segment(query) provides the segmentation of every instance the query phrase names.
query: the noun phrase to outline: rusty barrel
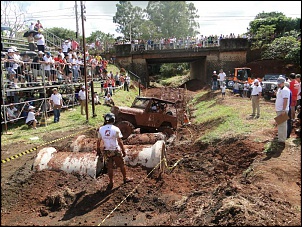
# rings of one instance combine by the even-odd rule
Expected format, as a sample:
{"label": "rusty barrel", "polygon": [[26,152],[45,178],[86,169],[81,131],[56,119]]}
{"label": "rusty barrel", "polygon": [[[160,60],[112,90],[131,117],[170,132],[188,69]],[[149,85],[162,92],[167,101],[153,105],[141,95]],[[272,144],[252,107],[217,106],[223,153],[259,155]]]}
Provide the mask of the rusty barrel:
{"label": "rusty barrel", "polygon": [[64,171],[68,173],[77,173],[83,175],[88,175],[95,178],[100,174],[103,168],[103,164],[102,159],[97,156],[94,152],[59,152],[53,147],[45,147],[38,152],[37,156],[34,161],[33,167],[35,171],[40,171],[45,169],[52,170],[60,171],[60,170]]}
{"label": "rusty barrel", "polygon": [[127,139],[123,141],[125,145],[145,144],[155,144],[157,141],[162,140],[166,141],[166,135],[160,132],[158,133],[151,133],[135,134],[131,134]]}
{"label": "rusty barrel", "polygon": [[91,138],[87,137],[84,135],[80,135],[71,143],[70,147],[73,152],[90,152],[95,150],[96,152],[97,148],[97,138]]}
{"label": "rusty barrel", "polygon": [[164,156],[165,150],[165,141],[163,140],[158,140],[157,142],[152,145],[146,145],[148,144],[142,145],[125,145],[126,153],[126,157],[125,155],[124,160],[126,165],[135,166],[139,165],[144,166],[148,168],[153,168],[161,161]]}

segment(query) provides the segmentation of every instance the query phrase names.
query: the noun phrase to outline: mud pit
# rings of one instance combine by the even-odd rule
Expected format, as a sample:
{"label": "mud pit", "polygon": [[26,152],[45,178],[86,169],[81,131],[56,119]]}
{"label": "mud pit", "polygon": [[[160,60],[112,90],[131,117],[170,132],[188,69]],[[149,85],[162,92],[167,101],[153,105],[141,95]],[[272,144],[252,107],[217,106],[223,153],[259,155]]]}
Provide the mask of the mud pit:
{"label": "mud pit", "polygon": [[[178,129],[175,143],[167,145],[167,162],[162,173],[159,169],[153,170],[127,166],[127,174],[134,178],[134,182],[123,184],[120,170],[114,169],[114,187],[111,191],[105,190],[109,180],[106,174],[100,176],[96,179],[86,176],[68,174],[64,172],[48,171],[32,172],[31,167],[35,157],[35,152],[1,166],[1,225],[54,226],[94,226],[98,225],[109,226],[138,226],[169,225],[173,226],[226,225],[271,225],[292,226],[301,224],[301,155],[300,144],[294,143],[296,135],[292,134],[292,140],[287,142],[285,149],[272,156],[267,156],[263,151],[265,143],[275,137],[276,131],[262,129],[257,132],[257,137],[262,140],[255,142],[253,136],[237,138],[229,138],[217,141],[211,144],[207,144],[194,141],[207,130],[218,125],[220,121],[210,122],[206,125],[195,125],[192,118],[192,124]],[[64,140],[53,145],[59,150],[63,150],[70,145],[70,141]],[[13,150],[17,154],[22,146],[19,144],[14,147],[3,147],[1,151]],[[232,99],[228,99],[229,105],[238,105]],[[49,133],[49,140],[56,139],[55,134]],[[95,132],[91,131],[84,135],[93,137]]]}

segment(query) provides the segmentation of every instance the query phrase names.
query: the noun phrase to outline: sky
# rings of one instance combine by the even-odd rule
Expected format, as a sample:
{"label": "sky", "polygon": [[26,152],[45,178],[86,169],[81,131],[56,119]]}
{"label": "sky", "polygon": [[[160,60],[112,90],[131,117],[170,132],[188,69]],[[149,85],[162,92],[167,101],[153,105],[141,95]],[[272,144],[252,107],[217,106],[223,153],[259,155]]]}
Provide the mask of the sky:
{"label": "sky", "polygon": [[[198,11],[200,18],[197,19],[200,25],[199,31],[201,35],[229,35],[230,33],[241,34],[246,32],[250,21],[254,20],[255,16],[262,12],[282,12],[288,17],[297,18],[301,18],[301,1],[187,1],[187,3],[192,2]],[[30,22],[35,22],[39,19],[42,24],[45,28],[60,27],[76,31],[76,22],[75,3],[77,3],[78,13],[79,17],[78,22],[79,32],[82,36],[82,21],[80,17],[81,10],[80,5],[80,1],[21,1],[25,6],[28,13],[26,17],[26,24],[30,25]],[[98,30],[103,32],[112,34],[117,37],[122,35],[116,32],[117,25],[113,23],[113,17],[116,12],[116,5],[119,1],[82,1],[86,7],[86,21],[84,24],[85,37],[90,36],[91,33]],[[147,6],[148,1],[131,1],[132,6],[138,6],[143,9]]]}

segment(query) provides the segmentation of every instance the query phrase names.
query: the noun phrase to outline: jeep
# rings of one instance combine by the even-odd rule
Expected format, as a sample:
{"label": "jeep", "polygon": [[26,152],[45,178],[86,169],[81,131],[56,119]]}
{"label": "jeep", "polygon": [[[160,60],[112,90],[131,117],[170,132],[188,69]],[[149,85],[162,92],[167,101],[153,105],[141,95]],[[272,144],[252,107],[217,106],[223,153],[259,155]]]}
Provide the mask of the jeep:
{"label": "jeep", "polygon": [[115,125],[120,128],[123,135],[122,139],[126,139],[133,133],[134,129],[139,128],[141,133],[154,132],[164,132],[167,136],[171,136],[177,128],[178,123],[176,103],[171,101],[161,99],[153,97],[143,97],[137,96],[130,107],[124,107],[112,106],[111,111],[115,116]]}
{"label": "jeep", "polygon": [[284,78],[285,78],[285,75],[283,74],[267,74],[263,77],[262,84],[262,94],[265,100],[270,100],[272,98],[276,98],[275,93],[275,89],[278,87],[277,82],[278,77],[281,76]]}

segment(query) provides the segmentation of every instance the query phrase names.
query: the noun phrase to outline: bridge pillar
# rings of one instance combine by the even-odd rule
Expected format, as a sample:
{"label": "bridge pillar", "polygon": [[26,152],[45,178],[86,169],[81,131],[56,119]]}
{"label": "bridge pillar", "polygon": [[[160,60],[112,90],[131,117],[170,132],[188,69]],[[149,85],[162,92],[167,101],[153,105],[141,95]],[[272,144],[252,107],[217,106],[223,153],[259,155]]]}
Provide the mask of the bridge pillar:
{"label": "bridge pillar", "polygon": [[195,79],[200,80],[202,84],[206,84],[207,83],[206,78],[206,58],[201,58],[195,61],[190,63],[190,79]]}

